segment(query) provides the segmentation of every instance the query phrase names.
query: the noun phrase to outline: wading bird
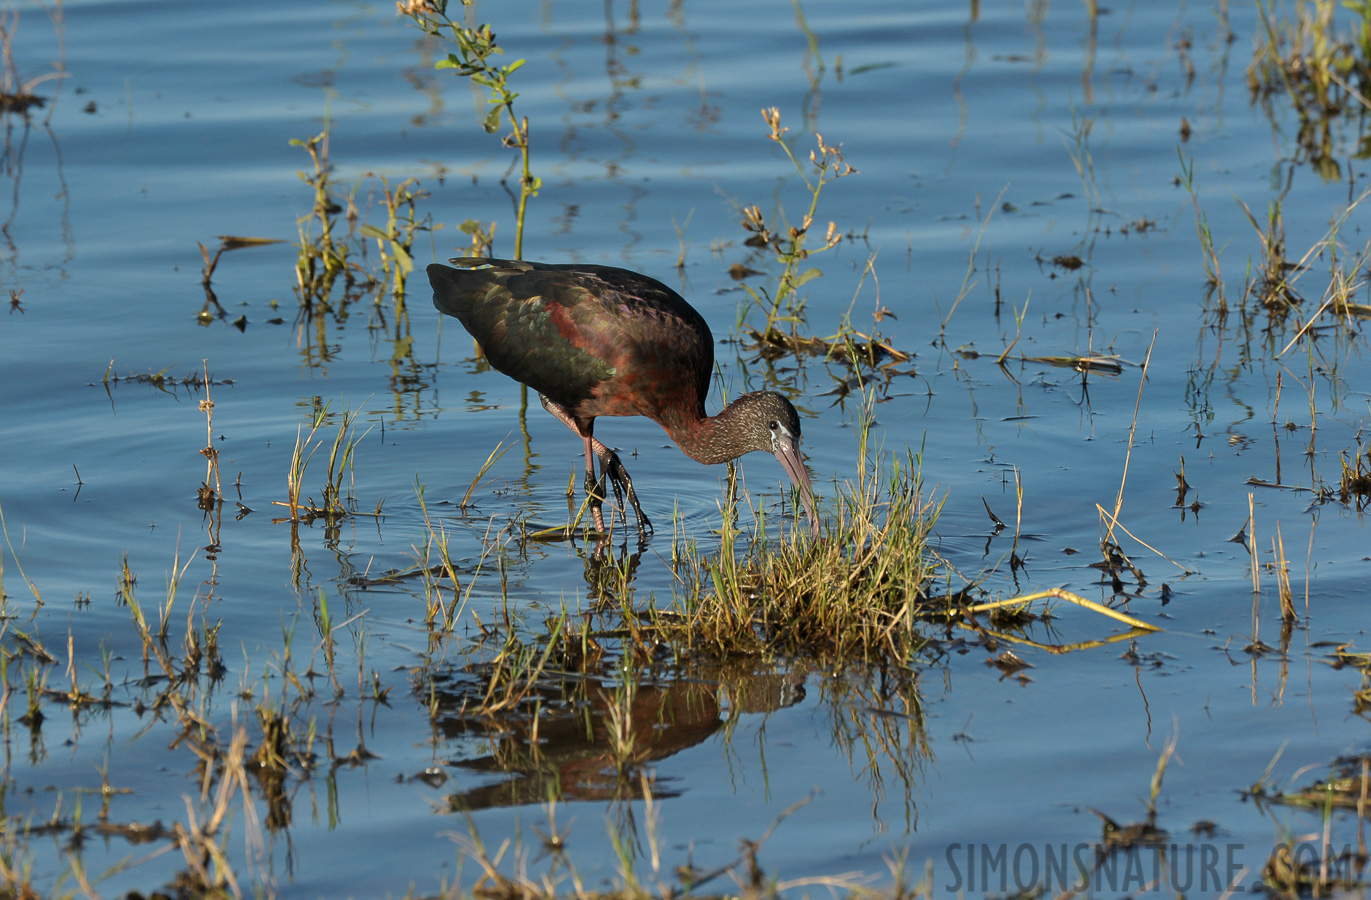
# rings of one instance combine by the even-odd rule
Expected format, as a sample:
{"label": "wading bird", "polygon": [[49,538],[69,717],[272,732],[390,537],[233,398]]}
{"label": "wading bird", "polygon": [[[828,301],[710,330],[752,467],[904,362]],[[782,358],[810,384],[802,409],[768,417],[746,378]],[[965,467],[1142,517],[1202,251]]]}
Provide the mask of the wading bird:
{"label": "wading bird", "polygon": [[[587,488],[596,530],[605,530],[601,510],[606,476],[621,500],[625,493],[635,513],[641,538],[653,529],[641,508],[631,480],[616,453],[593,436],[594,420],[600,416],[646,416],[659,424],[684,453],[702,464],[718,464],[758,450],[774,453],[797,488],[815,537],[819,531],[814,495],[800,449],[800,419],[793,405],[778,393],[763,391],[741,395],[715,416],[707,416],[704,405],[713,368],[713,337],[703,317],[674,291],[654,279],[625,269],[597,265],[551,264],[480,258],[455,258],[452,267],[432,263],[427,270],[438,311],[457,318],[481,346],[492,367],[539,392],[543,406],[584,440]],[[594,457],[600,459],[600,478],[595,478]]]}

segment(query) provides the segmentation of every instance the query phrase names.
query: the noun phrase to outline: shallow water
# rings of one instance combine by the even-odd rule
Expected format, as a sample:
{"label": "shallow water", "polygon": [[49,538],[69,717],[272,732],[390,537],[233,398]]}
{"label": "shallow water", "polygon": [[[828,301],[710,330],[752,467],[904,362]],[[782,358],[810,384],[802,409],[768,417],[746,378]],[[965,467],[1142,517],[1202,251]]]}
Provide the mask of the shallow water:
{"label": "shallow water", "polygon": [[[1324,181],[1299,152],[1289,102],[1252,103],[1243,81],[1260,24],[1247,6],[1138,4],[1102,9],[1096,28],[1078,5],[991,4],[923,9],[854,0],[796,6],[487,4],[473,12],[525,66],[514,77],[544,188],[530,204],[525,256],[629,266],[676,286],[725,338],[745,298],[726,270],[739,261],[775,280],[776,264],[743,245],[737,206],[797,217],[808,197],[757,111],[777,105],[801,156],[821,132],[860,173],[825,187],[817,219],[853,236],[813,261],[825,274],[806,286],[811,333],[872,325],[916,359],[877,394],[875,439],[886,454],[916,450],[930,495],[946,499],[935,537],[947,564],[1000,597],[1059,585],[1162,626],[1164,633],[1065,654],[1014,645],[1031,668],[1014,678],[987,664],[1008,646],[967,641],[918,671],[918,695],[891,694],[884,673],[780,661],[753,669],[661,671],[641,701],[690,707],[642,768],[654,778],[654,808],[603,791],[604,747],[559,743],[557,778],[534,778],[488,759],[504,742],[456,714],[476,628],[515,614],[532,630],[550,613],[593,605],[599,569],[584,546],[532,544],[477,576],[456,638],[438,652],[429,643],[420,581],[375,585],[356,578],[411,566],[427,532],[415,484],[449,533],[464,575],[475,569],[485,540],[518,517],[559,525],[581,445],[500,374],[479,370],[460,326],[431,312],[421,274],[410,281],[409,325],[368,294],[319,326],[295,323],[296,220],[311,211],[301,140],[327,129],[338,197],[352,190],[365,221],[383,221],[371,173],[423,182],[419,211],[445,226],[414,246],[419,265],[461,252],[463,220],[497,221],[495,252],[512,252],[513,207],[501,182],[512,157],[476,125],[485,100],[432,62],[439,49],[383,4],[64,3],[65,81],[50,108],[10,119],[2,273],[21,306],[0,318],[0,500],[9,542],[2,560],[11,654],[17,630],[40,636],[57,664],[10,660],[4,739],[5,825],[95,819],[103,769],[111,786],[110,822],[183,822],[200,774],[168,711],[140,709],[143,648],[117,590],[125,554],[143,607],[152,611],[175,565],[187,565],[170,618],[216,621],[226,672],[205,687],[204,719],[222,730],[287,689],[281,670],[324,672],[315,605],[322,590],[340,639],[338,699],[322,674],[299,720],[319,733],[318,769],[254,789],[267,847],[260,857],[244,840],[254,826],[238,814],[229,847],[263,890],[293,897],[426,893],[475,874],[453,837],[475,827],[489,847],[516,840],[531,871],[554,864],[538,853],[548,784],[560,788],[568,857],[590,887],[620,881],[609,830],[632,833],[637,870],[722,866],[801,800],[760,851],[761,867],[785,886],[858,872],[887,881],[889,856],[905,854],[915,878],[931,860],[937,892],[1005,892],[1021,869],[976,870],[967,847],[1016,850],[1043,865],[1053,850],[1100,841],[1101,819],[1141,822],[1160,748],[1177,738],[1157,805],[1169,842],[1223,855],[1221,885],[1179,862],[1200,895],[1254,882],[1277,841],[1320,832],[1322,818],[1243,799],[1274,758],[1273,785],[1308,784],[1342,754],[1366,753],[1368,733],[1352,702],[1359,674],[1327,665],[1332,645],[1364,643],[1367,527],[1359,511],[1300,489],[1336,482],[1367,421],[1367,363],[1359,324],[1331,321],[1281,355],[1328,285],[1329,256],[1311,260],[1301,308],[1284,323],[1236,312],[1259,240],[1235,198],[1264,223],[1268,204],[1282,198],[1289,259],[1298,260],[1364,187],[1354,126],[1334,130],[1341,177]],[[622,449],[658,534],[632,574],[638,604],[672,596],[670,518],[706,546],[718,525],[723,471],[694,465],[650,421],[602,420],[597,435]],[[793,387],[820,496],[855,474],[857,406],[830,393],[849,371],[814,359],[766,366],[722,343],[712,404],[774,380]],[[320,407],[361,410],[353,487],[361,511],[337,532],[302,526],[298,570],[280,507],[296,432]],[[158,888],[184,863],[117,836],[86,840],[74,857],[70,829],[20,843],[40,889],[54,890],[76,857],[94,877],[131,854],[140,861],[96,885],[101,895]],[[73,714],[49,698],[41,729],[20,722],[31,671],[65,689],[69,633],[78,681],[98,688],[107,652],[116,705]],[[1304,625],[1281,642],[1273,571],[1261,572],[1259,637],[1276,650],[1253,656],[1251,555],[1233,537],[1245,529],[1269,565],[1278,528]],[[179,379],[208,367],[226,506],[209,517],[195,503],[205,473],[203,387],[159,387],[121,377],[162,371]],[[1166,557],[1123,539],[1148,581],[1117,593],[1099,569],[1100,506],[1111,510],[1123,482],[1122,524]],[[1219,323],[1207,290],[1193,202],[1176,178],[1188,164],[1218,247],[1231,315]],[[50,19],[25,6],[13,48],[22,74],[45,73],[59,51]],[[1062,604],[1031,639],[1059,645],[1113,635],[1112,622]],[[212,281],[223,315],[201,320],[200,241],[213,251],[220,234],[284,240],[223,254]],[[1013,358],[1112,353],[1124,364],[1117,378],[998,356],[1017,337]],[[784,474],[757,454],[740,466],[751,495],[774,505]],[[512,445],[478,487],[474,515],[452,508],[500,440]],[[450,678],[453,704],[431,718],[419,671]],[[1366,246],[1360,207],[1342,230],[1343,256]],[[1355,816],[1332,815],[1333,847],[1355,843]],[[1023,490],[1017,570],[1011,569],[1018,478]],[[1100,894],[1143,890],[1118,872]],[[1193,493],[1176,505],[1181,460]],[[986,505],[1010,528],[993,536]],[[373,672],[388,702],[368,700]]]}

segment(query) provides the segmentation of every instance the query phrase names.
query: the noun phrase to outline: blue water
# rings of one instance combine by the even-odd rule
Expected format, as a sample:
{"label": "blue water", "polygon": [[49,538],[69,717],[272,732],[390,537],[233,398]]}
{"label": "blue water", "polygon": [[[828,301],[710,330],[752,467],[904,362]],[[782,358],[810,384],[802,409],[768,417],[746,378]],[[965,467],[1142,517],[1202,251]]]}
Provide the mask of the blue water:
{"label": "blue water", "polygon": [[[853,236],[809,262],[825,274],[806,285],[809,332],[834,334],[845,317],[916,356],[875,404],[880,453],[919,452],[929,496],[945,499],[935,544],[950,567],[1000,597],[1059,585],[1101,602],[1115,594],[1096,568],[1100,516],[1124,486],[1121,522],[1164,556],[1121,538],[1148,578],[1128,609],[1166,632],[1065,655],[1013,646],[1032,667],[1021,681],[985,664],[1009,645],[968,644],[917,674],[923,717],[882,693],[881,674],[777,661],[805,690],[768,707],[721,699],[720,727],[646,766],[657,781],[656,832],[642,801],[569,800],[558,812],[572,861],[590,886],[617,881],[609,827],[630,830],[645,879],[655,837],[665,881],[675,865],[723,866],[797,800],[758,858],[783,885],[858,872],[886,882],[893,853],[949,891],[959,845],[1044,848],[1099,840],[1097,809],[1122,823],[1140,821],[1160,748],[1176,735],[1157,822],[1175,842],[1234,847],[1248,886],[1281,836],[1319,831],[1318,816],[1260,810],[1240,797],[1275,757],[1274,784],[1307,783],[1341,754],[1366,752],[1366,723],[1352,713],[1358,674],[1326,666],[1328,643],[1363,643],[1367,526],[1358,512],[1300,491],[1248,486],[1250,478],[1302,487],[1338,480],[1340,451],[1355,452],[1368,414],[1366,357],[1357,323],[1278,355],[1328,286],[1326,255],[1300,280],[1305,306],[1269,336],[1208,314],[1194,206],[1176,178],[1191,163],[1234,309],[1260,245],[1237,200],[1264,222],[1269,202],[1283,197],[1289,258],[1299,259],[1363,187],[1353,128],[1335,131],[1342,177],[1328,182],[1296,158],[1294,113],[1278,94],[1268,118],[1243,83],[1258,23],[1246,6],[1137,4],[1103,9],[1094,36],[1083,6],[918,7],[857,1],[805,4],[816,57],[789,4],[487,4],[472,12],[525,67],[513,76],[543,187],[530,204],[525,257],[629,266],[673,285],[727,338],[746,299],[726,270],[741,261],[774,286],[777,264],[743,245],[738,208],[756,202],[772,223],[797,219],[809,197],[759,114],[776,105],[802,159],[820,132],[860,173],[826,186],[816,220]],[[419,211],[443,226],[414,245],[419,265],[463,252],[462,221],[497,222],[495,253],[512,253],[511,154],[475,125],[485,99],[431,61],[443,52],[384,5],[312,2],[289,4],[66,3],[61,95],[9,132],[0,274],[21,307],[0,317],[0,503],[9,539],[2,558],[8,632],[37,632],[55,657],[47,686],[65,689],[68,633],[80,681],[98,686],[107,648],[119,707],[74,718],[54,699],[38,735],[20,723],[28,661],[10,661],[3,771],[6,824],[46,821],[109,771],[112,822],[184,821],[197,763],[166,714],[139,710],[142,646],[115,594],[125,553],[145,609],[164,601],[173,560],[190,561],[170,616],[177,635],[194,603],[216,622],[227,673],[206,695],[204,717],[222,731],[282,690],[281,663],[323,671],[314,607],[321,588],[340,623],[340,699],[319,680],[297,723],[331,739],[335,758],[365,744],[366,764],[293,772],[285,785],[292,814],[255,858],[240,814],[228,845],[249,884],[291,898],[433,891],[458,877],[463,817],[435,814],[452,797],[508,777],[462,765],[491,751],[487,738],[434,734],[416,668],[459,666],[476,650],[473,630],[512,609],[530,629],[559,609],[589,606],[587,549],[563,544],[516,546],[502,529],[518,516],[558,525],[581,444],[498,373],[477,370],[466,334],[430,309],[421,274],[411,281],[408,326],[369,294],[321,324],[296,322],[293,243],[312,202],[300,140],[327,130],[337,200],[353,194],[362,221],[383,222],[371,174],[423,182]],[[659,534],[633,573],[638,602],[672,597],[670,518],[706,545],[718,523],[723,471],[696,466],[648,421],[602,420],[596,435],[621,449]],[[856,406],[828,393],[848,370],[813,359],[767,367],[720,343],[713,406],[774,376],[796,389],[810,465],[821,497],[856,471]],[[322,405],[361,411],[353,490],[365,517],[300,529],[300,569],[279,507],[297,429]],[[476,579],[456,637],[431,661],[419,581],[363,589],[347,579],[411,565],[427,534],[415,482],[470,573],[489,535],[508,551],[503,581],[491,562]],[[1246,526],[1267,565],[1279,526],[1298,607],[1310,614],[1284,655],[1248,656],[1254,603],[1248,550],[1229,540]],[[123,378],[163,370],[178,379],[208,367],[226,506],[218,522],[196,507],[206,434],[202,389],[159,388]],[[491,848],[517,837],[532,871],[547,811],[531,804],[477,810],[471,821]],[[49,71],[59,52],[52,20],[25,6],[13,48],[25,78]],[[284,240],[224,254],[212,280],[225,316],[201,325],[201,241],[212,251],[223,234]],[[177,850],[110,875],[101,893],[157,889],[181,864]],[[1115,628],[1089,611],[1059,605],[1047,644],[1101,639]],[[63,838],[28,841],[37,886],[52,890],[71,860]],[[1017,357],[1114,353],[1124,373],[1089,376]],[[784,473],[757,454],[742,461],[746,487],[766,505],[779,501]],[[80,857],[91,874],[147,851],[114,837],[85,843]],[[1274,572],[1261,572],[1260,637],[1279,644]],[[513,446],[478,486],[471,515],[452,508],[500,440]],[[1199,512],[1174,507],[1180,460],[1201,504]],[[1346,256],[1366,246],[1360,207],[1340,234]],[[1023,489],[1019,572],[1009,570],[1018,479]],[[393,367],[394,337],[409,328],[413,357]],[[357,673],[390,689],[386,705],[367,700]],[[1351,840],[1356,822],[1333,816],[1335,845]],[[449,779],[436,788],[413,777],[433,765]],[[1011,529],[992,539],[986,503]],[[1201,819],[1219,824],[1213,840],[1189,831]],[[1084,259],[1076,272],[1050,263],[1064,254]]]}

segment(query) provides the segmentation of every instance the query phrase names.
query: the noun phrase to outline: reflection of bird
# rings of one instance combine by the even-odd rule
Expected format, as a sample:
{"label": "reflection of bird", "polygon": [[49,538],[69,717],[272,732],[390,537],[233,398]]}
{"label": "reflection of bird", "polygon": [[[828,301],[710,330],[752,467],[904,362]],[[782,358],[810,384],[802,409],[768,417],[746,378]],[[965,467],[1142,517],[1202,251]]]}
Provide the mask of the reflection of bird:
{"label": "reflection of bird", "polygon": [[[478,258],[451,259],[456,269],[436,263],[427,267],[437,309],[458,319],[480,344],[491,366],[539,392],[543,406],[585,441],[586,485],[597,530],[604,530],[600,506],[606,474],[618,494],[625,493],[636,514],[640,536],[652,531],[628,475],[616,453],[592,436],[595,417],[643,415],[659,423],[685,454],[706,465],[727,462],[757,449],[774,453],[799,491],[815,535],[819,530],[813,492],[800,450],[800,419],[789,401],[774,392],[754,392],[738,397],[716,416],[706,416],[704,405],[713,368],[713,338],[704,318],[674,291],[654,279],[624,269],[593,265],[560,265]],[[592,455],[600,459],[601,477],[596,481]]]}
{"label": "reflection of bird", "polygon": [[[645,767],[700,745],[741,714],[767,714],[799,704],[804,698],[808,668],[801,662],[775,672],[771,666],[734,661],[714,663],[693,659],[663,682],[665,671],[639,671],[635,680],[624,680],[622,671],[601,672],[601,664],[584,658],[584,668],[559,676],[546,671],[520,704],[505,708],[478,709],[486,690],[483,676],[471,681],[467,673],[437,674],[430,695],[432,720],[453,764],[471,772],[506,776],[500,780],[462,778],[464,788],[446,797],[449,809],[466,811],[546,802],[550,796],[563,801],[620,799],[643,796],[637,774]],[[678,796],[680,789],[660,779],[651,785],[651,794],[658,798]],[[416,775],[436,788],[446,780],[446,767]]]}

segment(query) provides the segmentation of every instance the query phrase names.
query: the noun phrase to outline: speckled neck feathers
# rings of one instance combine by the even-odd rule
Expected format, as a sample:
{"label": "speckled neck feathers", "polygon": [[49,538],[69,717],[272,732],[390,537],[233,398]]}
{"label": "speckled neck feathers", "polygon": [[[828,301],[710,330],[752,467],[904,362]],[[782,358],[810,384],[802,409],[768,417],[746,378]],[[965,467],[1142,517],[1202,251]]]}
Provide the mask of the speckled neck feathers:
{"label": "speckled neck feathers", "polygon": [[781,427],[798,441],[800,434],[799,418],[793,406],[781,395],[770,392],[756,392],[739,396],[716,416],[703,418],[676,430],[663,423],[670,436],[687,455],[704,464],[716,464],[726,462],[753,451],[776,452],[775,429]]}

